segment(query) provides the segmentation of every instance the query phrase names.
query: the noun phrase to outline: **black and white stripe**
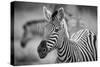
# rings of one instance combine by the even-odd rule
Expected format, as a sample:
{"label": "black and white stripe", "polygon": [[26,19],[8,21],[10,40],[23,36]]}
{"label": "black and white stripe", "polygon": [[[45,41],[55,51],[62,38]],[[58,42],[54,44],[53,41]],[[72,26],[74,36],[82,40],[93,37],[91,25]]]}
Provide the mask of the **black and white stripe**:
{"label": "black and white stripe", "polygon": [[74,34],[73,38],[72,36],[73,40],[73,41],[69,39],[68,40],[65,36],[64,39],[60,47],[58,47],[58,55],[57,62],[72,62],[87,61],[96,61],[97,59],[97,54],[96,39],[96,35],[90,31],[86,29],[82,30],[81,30],[76,34]]}
{"label": "black and white stripe", "polygon": [[68,39],[66,35],[66,34],[62,36],[64,36],[62,42],[61,42],[59,47],[58,44],[59,46],[58,42],[59,38],[59,34],[55,32],[51,34],[47,41],[47,46],[49,50],[56,46],[57,48],[57,53],[58,55],[56,63],[57,61],[57,63],[64,62],[73,62],[88,61],[96,61],[97,59],[97,54],[96,39],[96,35],[94,33],[87,29],[82,29],[84,30],[81,30],[74,34],[71,39]]}
{"label": "black and white stripe", "polygon": [[47,41],[47,47],[50,49],[54,47],[54,46],[58,46],[55,44],[57,44],[58,36],[58,34],[54,32],[52,35],[50,35],[49,39]]}

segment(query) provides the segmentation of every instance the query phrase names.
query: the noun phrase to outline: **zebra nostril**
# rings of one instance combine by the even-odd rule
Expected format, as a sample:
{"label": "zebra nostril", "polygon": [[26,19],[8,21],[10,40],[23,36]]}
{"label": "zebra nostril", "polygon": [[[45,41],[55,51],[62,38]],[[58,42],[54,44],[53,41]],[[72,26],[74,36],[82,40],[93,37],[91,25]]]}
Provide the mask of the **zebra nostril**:
{"label": "zebra nostril", "polygon": [[46,52],[46,48],[43,48],[42,51],[44,54]]}

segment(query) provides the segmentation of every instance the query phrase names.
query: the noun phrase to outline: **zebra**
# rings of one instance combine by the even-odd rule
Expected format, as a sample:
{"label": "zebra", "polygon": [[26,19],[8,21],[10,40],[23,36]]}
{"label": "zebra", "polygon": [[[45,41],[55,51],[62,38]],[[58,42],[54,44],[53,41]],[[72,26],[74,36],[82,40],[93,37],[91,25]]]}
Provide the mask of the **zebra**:
{"label": "zebra", "polygon": [[44,19],[41,19],[37,20],[32,20],[25,23],[22,28],[23,30],[23,32],[21,42],[21,47],[24,48],[25,48],[27,44],[31,39],[32,41],[32,38],[35,38],[33,37],[37,35],[41,37],[42,37],[44,33],[43,34],[44,29],[43,28],[45,24],[48,24],[45,22],[48,22]]}
{"label": "zebra", "polygon": [[60,63],[67,62],[65,63],[72,62],[77,62],[92,61],[97,61],[97,53],[96,38],[96,34],[95,34],[91,31],[87,29],[84,29],[80,30],[71,36],[70,40],[66,34],[66,29],[63,24],[62,21],[65,17],[64,16],[64,9],[62,7],[58,9],[52,13],[50,13],[50,11],[45,7],[43,7],[44,13],[45,13],[45,17],[49,22],[45,27],[45,33],[44,38],[40,43],[37,49],[38,54],[41,59],[44,59],[48,54],[49,53],[53,50],[56,49],[57,51],[57,55],[58,55],[56,59],[56,62],[54,63]]}

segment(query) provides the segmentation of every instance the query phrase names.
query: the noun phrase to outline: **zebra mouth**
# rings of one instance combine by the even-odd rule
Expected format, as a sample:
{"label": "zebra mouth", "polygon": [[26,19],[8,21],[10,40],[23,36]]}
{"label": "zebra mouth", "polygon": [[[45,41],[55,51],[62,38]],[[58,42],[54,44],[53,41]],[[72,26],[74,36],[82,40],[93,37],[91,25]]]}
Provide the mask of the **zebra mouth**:
{"label": "zebra mouth", "polygon": [[39,55],[40,59],[44,59],[45,58],[47,54],[44,54],[40,53]]}

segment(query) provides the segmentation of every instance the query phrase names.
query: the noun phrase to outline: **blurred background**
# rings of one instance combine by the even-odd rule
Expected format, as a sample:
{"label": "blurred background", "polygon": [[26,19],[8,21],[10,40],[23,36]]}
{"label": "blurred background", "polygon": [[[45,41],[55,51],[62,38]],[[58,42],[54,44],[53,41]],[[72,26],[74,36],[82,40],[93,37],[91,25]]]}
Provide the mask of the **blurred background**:
{"label": "blurred background", "polygon": [[[82,28],[87,28],[94,32],[96,35],[97,33],[97,7],[95,6],[89,6],[77,5],[61,4],[57,4],[43,3],[39,3],[23,2],[15,2],[14,7],[14,48],[15,60],[15,64],[18,65],[22,65],[26,64],[24,65],[31,64],[39,64],[50,63],[54,63],[56,59],[57,55],[56,54],[56,50],[53,51],[49,53],[45,59],[40,59],[37,53],[37,48],[39,44],[42,39],[43,38],[39,36],[39,33],[38,35],[34,35],[32,40],[31,40],[28,42],[26,47],[24,48],[21,47],[20,42],[21,39],[23,35],[24,30],[23,29],[23,25],[30,21],[39,20],[44,19],[43,8],[43,6],[45,6],[52,12],[61,7],[63,7],[65,11],[65,16],[69,18],[68,19],[69,21],[67,22],[68,26],[68,31],[70,35],[70,37],[73,33]],[[32,25],[34,26],[34,30],[44,29],[42,28],[44,27],[40,25],[44,25],[45,23],[44,24],[40,22],[39,23]],[[42,30],[41,33],[43,32]]]}

